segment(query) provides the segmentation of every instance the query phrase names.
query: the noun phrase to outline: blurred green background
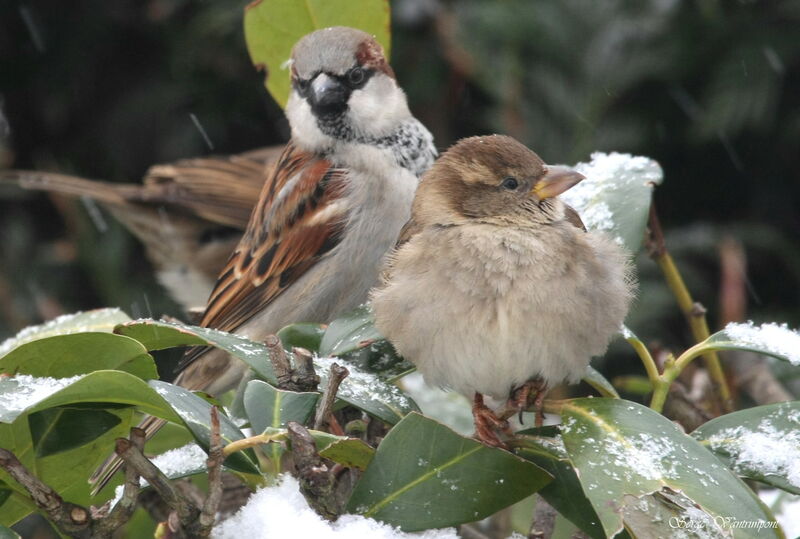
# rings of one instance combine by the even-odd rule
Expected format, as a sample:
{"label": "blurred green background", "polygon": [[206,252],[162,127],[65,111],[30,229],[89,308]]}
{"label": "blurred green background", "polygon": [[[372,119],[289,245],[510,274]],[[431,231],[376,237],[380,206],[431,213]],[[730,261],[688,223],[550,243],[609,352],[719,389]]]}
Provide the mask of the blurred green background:
{"label": "blurred green background", "polygon": [[[515,135],[551,163],[588,160],[592,151],[618,151],[651,156],[663,165],[666,183],[655,194],[669,245],[695,297],[708,308],[712,328],[723,322],[719,302],[734,292],[720,293],[723,270],[747,265],[747,279],[733,285],[746,288],[747,309],[732,309],[739,317],[800,323],[800,1],[532,0],[393,0],[393,65],[415,113],[432,131],[441,150],[463,136],[498,132]],[[106,1],[4,0],[0,6],[0,167],[61,171],[90,178],[137,182],[149,165],[191,156],[238,152],[287,140],[289,130],[279,107],[267,95],[261,76],[249,63],[242,30],[243,2],[168,0],[122,0]],[[92,220],[82,203],[4,187],[0,193],[0,338],[60,313],[103,306],[119,306],[134,316],[182,315],[156,283],[140,245],[106,214]],[[630,326],[644,339],[680,349],[691,339],[652,262],[640,255],[641,292]],[[190,117],[194,114],[214,144],[211,150]]]}

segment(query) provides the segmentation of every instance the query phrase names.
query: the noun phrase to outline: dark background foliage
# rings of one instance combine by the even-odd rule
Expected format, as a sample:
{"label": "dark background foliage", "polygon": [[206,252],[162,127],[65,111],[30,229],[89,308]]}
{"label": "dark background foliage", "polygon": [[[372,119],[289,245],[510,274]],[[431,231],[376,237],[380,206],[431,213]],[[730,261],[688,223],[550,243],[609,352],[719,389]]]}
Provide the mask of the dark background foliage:
{"label": "dark background foliage", "polygon": [[[587,161],[592,151],[618,151],[651,156],[661,163],[667,177],[655,196],[670,244],[692,292],[710,309],[712,327],[719,324],[720,244],[727,237],[743,244],[748,263],[749,318],[800,323],[800,214],[796,209],[800,201],[800,2],[796,0],[685,1],[669,0],[464,1],[394,0],[392,63],[418,117],[433,131],[440,149],[465,136],[502,131],[519,138],[550,162]],[[287,140],[288,126],[248,60],[240,19],[245,2],[191,2],[187,0],[105,1],[4,0],[0,10],[0,167],[37,168],[114,181],[138,181],[149,165],[191,156],[237,152]],[[180,313],[155,282],[140,246],[111,218],[75,202],[4,188],[0,193],[0,336],[63,312],[113,305],[140,316]],[[642,337],[678,347],[688,343],[687,331],[652,263],[640,257],[642,288],[632,325]],[[214,148],[209,148],[190,115],[200,121]]]}

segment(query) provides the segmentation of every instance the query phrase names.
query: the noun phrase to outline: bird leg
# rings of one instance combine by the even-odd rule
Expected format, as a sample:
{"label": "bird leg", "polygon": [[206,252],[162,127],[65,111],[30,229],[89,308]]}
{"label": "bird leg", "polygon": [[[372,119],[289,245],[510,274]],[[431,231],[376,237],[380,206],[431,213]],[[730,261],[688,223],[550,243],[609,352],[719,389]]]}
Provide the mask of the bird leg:
{"label": "bird leg", "polygon": [[484,404],[483,395],[480,393],[475,393],[472,409],[476,430],[475,436],[481,441],[486,444],[495,447],[506,448],[505,444],[501,441],[496,432],[501,431],[511,435],[508,422],[500,418],[490,409]]}
{"label": "bird leg", "polygon": [[531,395],[535,395],[532,403],[535,414],[535,426],[539,427],[543,425],[544,415],[542,410],[544,398],[547,388],[546,382],[538,378],[529,380],[519,387],[514,390],[508,404],[511,407],[518,410],[520,424],[523,424],[522,412],[528,409]]}

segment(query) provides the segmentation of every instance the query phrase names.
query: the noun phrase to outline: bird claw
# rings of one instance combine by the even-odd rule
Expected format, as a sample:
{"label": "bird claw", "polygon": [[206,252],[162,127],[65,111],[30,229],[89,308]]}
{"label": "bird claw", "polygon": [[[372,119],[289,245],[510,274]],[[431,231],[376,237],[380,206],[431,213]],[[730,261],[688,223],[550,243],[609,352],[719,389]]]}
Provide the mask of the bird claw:
{"label": "bird claw", "polygon": [[475,437],[482,442],[491,446],[506,449],[505,443],[498,436],[498,431],[511,435],[510,427],[507,421],[498,417],[495,413],[484,404],[483,397],[480,393],[476,393],[474,399],[472,411],[476,429]]}
{"label": "bird claw", "polygon": [[529,408],[530,395],[534,395],[532,404],[535,415],[535,427],[542,427],[544,419],[543,403],[547,388],[546,384],[542,379],[536,379],[530,380],[514,390],[511,397],[508,402],[509,407],[518,411],[520,424],[523,424],[523,412]]}

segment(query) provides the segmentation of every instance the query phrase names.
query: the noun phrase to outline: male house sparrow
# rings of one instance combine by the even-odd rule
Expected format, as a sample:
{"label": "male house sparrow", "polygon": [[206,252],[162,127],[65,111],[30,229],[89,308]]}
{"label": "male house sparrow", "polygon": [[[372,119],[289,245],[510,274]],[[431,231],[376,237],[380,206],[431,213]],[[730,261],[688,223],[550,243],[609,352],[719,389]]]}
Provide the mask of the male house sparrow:
{"label": "male house sparrow", "polygon": [[262,148],[236,155],[184,159],[174,163],[154,165],[146,173],[142,184],[130,184],[96,181],[58,173],[21,170],[0,171],[0,181],[14,183],[23,188],[92,199],[106,208],[135,236],[144,244],[148,258],[155,268],[158,279],[172,297],[187,310],[204,306],[220,271],[241,237],[271,166],[282,153],[283,146]]}
{"label": "male house sparrow", "polygon": [[[326,322],[364,302],[378,279],[383,256],[395,245],[401,229],[408,219],[419,176],[431,165],[437,153],[430,132],[411,115],[403,92],[377,41],[367,33],[342,26],[313,31],[294,46],[291,62],[292,91],[285,109],[293,135],[263,188],[244,235],[221,274],[207,304],[201,325],[261,340],[293,321]],[[248,366],[217,349],[198,348],[186,354],[183,369],[174,382],[189,389],[218,394],[236,386]],[[152,434],[164,421],[152,418],[143,427]],[[104,469],[97,476],[100,489],[109,476]]]}
{"label": "male house sparrow", "polygon": [[548,385],[581,379],[592,356],[602,354],[626,316],[633,291],[633,280],[625,251],[600,232],[586,232],[576,212],[556,197],[583,179],[583,175],[564,167],[547,166],[537,155],[511,137],[494,136],[463,139],[441,156],[421,182],[413,206],[412,217],[401,234],[399,245],[389,258],[382,285],[370,294],[377,327],[406,359],[414,363],[429,383],[448,387],[474,399],[473,412],[478,437],[493,445],[502,445],[492,427],[505,426],[483,403],[483,395],[506,399],[511,391],[533,380]]}

